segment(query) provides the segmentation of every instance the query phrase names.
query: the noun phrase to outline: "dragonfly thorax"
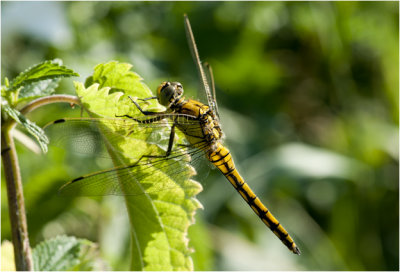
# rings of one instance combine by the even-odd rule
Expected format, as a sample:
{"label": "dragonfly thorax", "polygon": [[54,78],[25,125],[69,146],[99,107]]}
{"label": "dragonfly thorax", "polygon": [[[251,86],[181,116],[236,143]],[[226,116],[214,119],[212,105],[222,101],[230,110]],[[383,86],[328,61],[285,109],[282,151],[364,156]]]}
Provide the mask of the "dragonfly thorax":
{"label": "dragonfly thorax", "polygon": [[173,104],[182,97],[184,91],[182,86],[181,83],[177,82],[162,82],[157,89],[157,97],[160,104],[168,108],[170,108],[172,104]]}

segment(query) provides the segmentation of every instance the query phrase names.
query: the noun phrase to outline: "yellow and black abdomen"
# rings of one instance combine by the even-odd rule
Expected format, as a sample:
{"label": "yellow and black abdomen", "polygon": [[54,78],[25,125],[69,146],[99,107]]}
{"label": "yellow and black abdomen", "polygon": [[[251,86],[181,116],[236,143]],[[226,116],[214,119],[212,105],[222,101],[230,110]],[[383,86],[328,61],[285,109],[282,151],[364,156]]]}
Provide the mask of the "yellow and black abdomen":
{"label": "yellow and black abdomen", "polygon": [[291,237],[279,222],[264,205],[251,189],[244,181],[236,169],[229,150],[217,142],[217,146],[214,151],[210,151],[207,158],[216,166],[229,181],[253,210],[260,218],[287,247],[295,254],[301,254],[298,248]]}
{"label": "yellow and black abdomen", "polygon": [[190,144],[205,150],[208,158],[222,173],[229,181],[258,216],[291,251],[297,254],[301,254],[293,240],[288,233],[278,221],[263,204],[250,188],[244,181],[236,169],[230,153],[228,149],[221,145],[219,141],[222,136],[222,132],[217,121],[209,110],[209,107],[195,100],[181,100],[176,110],[178,113],[187,115],[199,120],[198,129],[193,129],[193,127],[186,126],[183,121],[176,125],[185,135]]}

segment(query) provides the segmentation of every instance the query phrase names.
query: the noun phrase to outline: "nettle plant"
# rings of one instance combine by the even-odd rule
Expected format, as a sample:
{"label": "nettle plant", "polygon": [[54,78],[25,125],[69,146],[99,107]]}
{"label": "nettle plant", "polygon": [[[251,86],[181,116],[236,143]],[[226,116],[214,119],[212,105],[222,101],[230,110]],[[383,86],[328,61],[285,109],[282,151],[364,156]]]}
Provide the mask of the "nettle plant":
{"label": "nettle plant", "polygon": [[[43,241],[31,250],[26,220],[23,188],[14,141],[15,131],[21,127],[31,136],[35,138],[44,154],[51,140],[43,129],[27,118],[26,114],[45,105],[56,103],[66,103],[78,105],[92,118],[116,118],[122,114],[141,114],[129,98],[144,98],[154,96],[138,74],[131,71],[132,65],[113,61],[95,66],[93,75],[86,79],[85,83],[73,82],[77,96],[53,94],[62,78],[79,76],[76,72],[62,65],[60,59],[41,63],[29,68],[10,81],[6,77],[1,89],[2,101],[1,113],[2,123],[1,131],[2,149],[2,159],[8,195],[9,214],[11,225],[15,264],[17,270],[91,270],[96,269],[97,249],[96,244],[87,240],[69,236],[59,236]],[[179,165],[185,168],[176,179],[148,177],[145,188],[150,188],[161,182],[175,184],[173,194],[162,190],[147,194],[144,188],[143,194],[147,197],[137,197],[125,196],[124,200],[130,224],[131,248],[131,270],[193,270],[192,251],[188,244],[188,228],[194,221],[195,211],[202,206],[195,197],[201,190],[201,185],[190,179],[195,174],[189,165]],[[115,148],[107,149],[115,167],[129,163],[140,156],[141,152],[150,148],[157,149],[142,136],[129,133],[129,137],[109,141]],[[152,109],[162,109],[154,99],[146,105]],[[120,176],[120,180],[130,178],[129,176]],[[162,154],[162,149],[151,151]],[[117,155],[113,150],[120,150]]]}

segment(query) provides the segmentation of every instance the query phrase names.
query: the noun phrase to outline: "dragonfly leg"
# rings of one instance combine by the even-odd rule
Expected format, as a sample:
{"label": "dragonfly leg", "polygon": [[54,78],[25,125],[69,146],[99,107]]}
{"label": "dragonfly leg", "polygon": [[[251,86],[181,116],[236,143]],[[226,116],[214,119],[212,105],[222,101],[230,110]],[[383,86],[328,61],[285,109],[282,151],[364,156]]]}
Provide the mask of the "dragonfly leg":
{"label": "dragonfly leg", "polygon": [[172,124],[174,125],[172,125],[169,139],[168,148],[166,153],[166,157],[168,157],[170,155],[173,145],[175,134],[175,123]]}
{"label": "dragonfly leg", "polygon": [[[137,102],[133,100],[131,96],[128,97],[131,99],[131,100],[140,111],[142,113],[145,115],[158,115],[165,114],[165,112],[156,112],[146,111],[142,110],[142,109]],[[154,99],[153,98],[153,97],[149,97],[151,98],[143,99],[142,100]]]}
{"label": "dragonfly leg", "polygon": [[170,136],[167,150],[165,154],[166,155],[142,155],[138,161],[138,163],[141,159],[146,158],[165,158],[169,156],[172,150],[174,140],[175,136],[175,123],[174,123],[171,128]]}
{"label": "dragonfly leg", "polygon": [[153,99],[157,99],[157,98],[155,95],[154,97],[142,98],[138,98],[138,100],[145,101]]}
{"label": "dragonfly leg", "polygon": [[[158,116],[157,118],[149,119],[145,121],[141,121],[134,118],[133,117],[126,114],[124,115],[115,115],[115,117],[126,117],[136,121],[140,123],[145,123],[143,122],[150,123],[151,123],[155,121],[158,121],[163,118],[162,116],[167,114],[167,112],[157,112],[145,111],[133,100],[131,96],[128,96],[137,108],[145,115],[154,115]],[[155,98],[153,97],[148,97],[150,98],[140,99],[141,100],[147,100]]]}

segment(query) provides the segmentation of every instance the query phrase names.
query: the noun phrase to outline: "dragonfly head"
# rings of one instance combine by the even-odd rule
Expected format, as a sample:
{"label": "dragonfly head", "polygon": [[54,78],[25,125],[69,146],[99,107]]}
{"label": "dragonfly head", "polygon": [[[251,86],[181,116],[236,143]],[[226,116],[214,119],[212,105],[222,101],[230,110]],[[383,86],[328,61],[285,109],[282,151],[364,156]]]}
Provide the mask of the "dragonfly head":
{"label": "dragonfly head", "polygon": [[177,100],[183,95],[183,88],[180,82],[164,82],[160,84],[160,85],[157,89],[157,96],[159,103],[168,108]]}

